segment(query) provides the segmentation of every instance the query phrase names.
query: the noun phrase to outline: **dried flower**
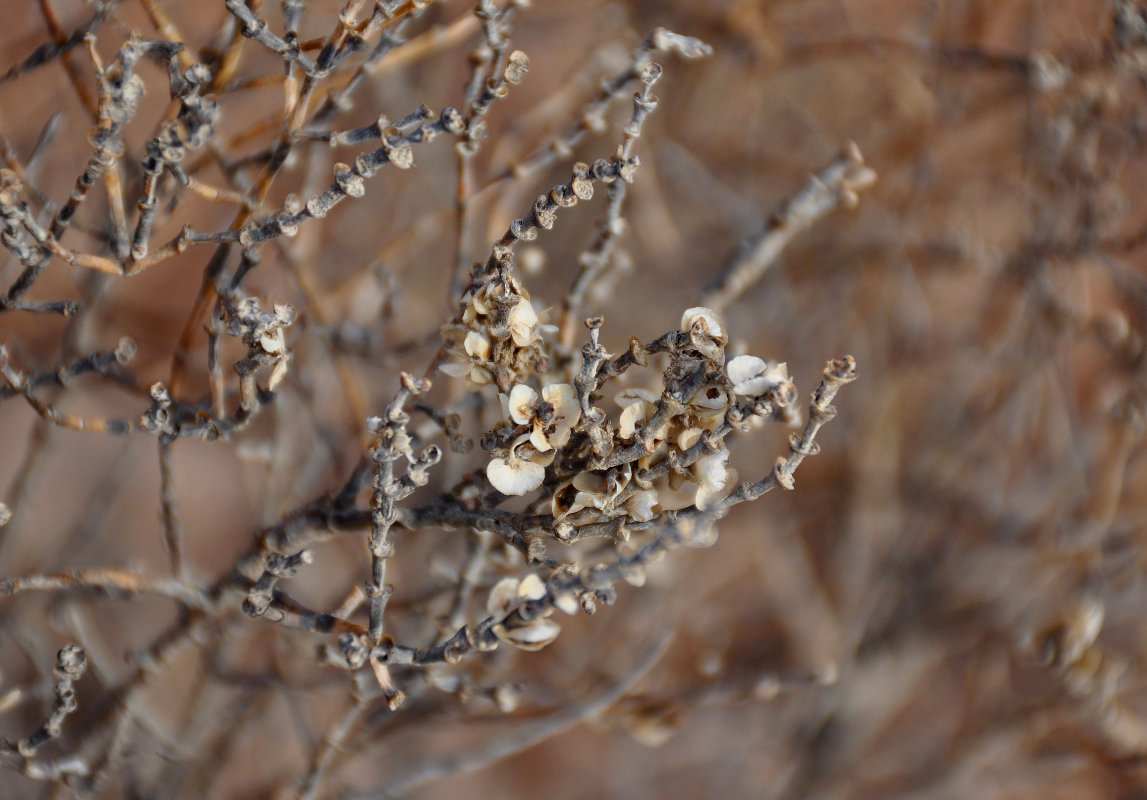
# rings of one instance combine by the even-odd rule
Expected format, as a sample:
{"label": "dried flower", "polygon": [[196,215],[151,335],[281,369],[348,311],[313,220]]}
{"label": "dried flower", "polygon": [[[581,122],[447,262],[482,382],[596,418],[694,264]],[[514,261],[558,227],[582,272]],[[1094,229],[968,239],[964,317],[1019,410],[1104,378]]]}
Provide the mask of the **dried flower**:
{"label": "dried flower", "polygon": [[511,309],[508,316],[509,331],[514,343],[520,347],[525,347],[535,342],[537,336],[538,316],[529,299],[521,298]]}
{"label": "dried flower", "polygon": [[659,503],[659,494],[654,490],[640,490],[631,495],[625,504],[625,509],[630,518],[637,522],[646,522],[651,520],[656,516],[655,509]]}
{"label": "dried flower", "polygon": [[543,387],[540,400],[537,392],[527,385],[519,384],[513,388],[504,402],[504,411],[518,425],[531,425],[530,442],[539,453],[546,453],[565,445],[569,438],[573,427],[580,418],[581,411],[574,387],[569,384],[553,384]]}
{"label": "dried flower", "polygon": [[698,442],[704,431],[700,428],[696,427],[684,428],[678,435],[676,439],[678,447],[682,450],[687,450]]}
{"label": "dried flower", "polygon": [[[629,388],[618,393],[615,400],[623,409],[619,418],[618,427],[618,436],[625,441],[632,440],[635,435],[637,426],[649,418],[655,413],[659,396],[655,393],[641,388]],[[663,438],[658,436],[655,432],[654,438]]]}
{"label": "dried flower", "polygon": [[526,620],[512,613],[517,605],[524,601],[536,601],[544,598],[547,591],[545,585],[536,574],[531,573],[521,580],[510,577],[501,579],[491,590],[487,600],[487,611],[493,618],[500,619],[491,629],[499,639],[520,649],[530,651],[540,650],[553,641],[560,632],[561,626],[545,617],[552,613],[553,607],[546,608],[540,617]]}
{"label": "dried flower", "polygon": [[494,634],[503,641],[519,649],[532,652],[542,649],[555,640],[561,630],[561,626],[549,619],[537,619],[525,624],[510,627],[504,624],[498,624],[493,627]]}
{"label": "dried flower", "polygon": [[[621,581],[642,587],[652,564],[671,549],[710,543],[724,508],[705,514],[731,486],[726,443],[750,428],[746,405],[761,423],[783,404],[774,385],[766,402],[736,404],[735,389],[757,390],[764,361],[726,360],[725,299],[686,310],[679,327],[610,353],[595,309],[632,259],[624,250],[631,202],[643,121],[657,106],[658,50],[693,59],[710,51],[704,44],[659,28],[577,109],[578,88],[552,87],[574,124],[567,132],[526,137],[543,145],[472,162],[484,139],[506,131],[490,109],[528,74],[528,58],[512,47],[513,20],[529,2],[480,0],[473,9],[482,35],[459,110],[418,107],[401,118],[338,131],[363,103],[352,96],[377,59],[411,40],[425,42],[427,0],[348,3],[327,42],[314,38],[322,27],[302,0],[284,0],[281,17],[264,21],[260,3],[226,0],[227,21],[214,37],[223,49],[203,61],[156,1],[145,3],[152,33],[131,36],[106,66],[100,60],[124,34],[108,3],[94,3],[87,23],[59,20],[69,43],[38,48],[0,77],[6,83],[87,43],[96,78],[92,149],[70,197],[53,197],[58,180],[28,181],[47,170],[5,144],[0,179],[0,244],[13,262],[11,282],[0,291],[0,312],[83,314],[82,325],[118,320],[112,289],[44,282],[22,300],[53,260],[123,278],[177,256],[206,280],[160,305],[190,313],[163,322],[175,351],[168,379],[138,398],[152,368],[132,368],[132,341],[64,363],[31,363],[49,352],[68,353],[98,330],[55,348],[0,342],[0,402],[26,402],[47,424],[100,432],[157,434],[159,502],[170,576],[96,565],[24,578],[0,576],[0,599],[20,591],[91,590],[117,598],[163,597],[183,608],[158,636],[131,643],[145,657],[84,714],[68,719],[69,740],[47,757],[31,757],[75,711],[83,654],[73,647],[60,651],[52,715],[26,740],[0,739],[0,765],[66,787],[133,786],[155,794],[150,763],[122,758],[144,690],[183,679],[182,659],[164,656],[203,645],[203,631],[218,633],[206,651],[266,644],[273,659],[252,650],[254,674],[270,668],[271,688],[306,698],[316,679],[311,648],[292,645],[288,637],[318,638],[324,665],[353,673],[348,713],[333,714],[295,775],[268,761],[268,780],[313,799],[357,783],[363,748],[377,743],[374,697],[393,713],[409,689],[428,685],[463,701],[491,701],[508,714],[521,698],[503,670],[513,659],[479,660],[483,652],[542,649],[562,632],[554,617],[614,604]],[[392,318],[400,295],[423,307],[431,281],[390,282],[443,253],[421,236],[442,219],[432,204],[392,196],[380,206],[379,261],[347,248],[362,272],[308,277],[317,241],[350,246],[346,217],[324,234],[318,221],[360,196],[376,173],[413,167],[414,148],[446,134],[456,147],[439,150],[457,181],[449,240],[455,261],[440,351]],[[240,512],[233,523],[250,538],[231,558],[190,564],[211,549],[211,540],[183,541],[207,519],[181,520],[180,500],[205,507],[202,480],[182,481],[182,438],[226,443],[270,469],[252,508],[268,509],[265,521]],[[560,214],[603,193],[595,238],[580,255],[555,242],[545,248],[579,271],[566,294],[553,293],[563,333],[555,342],[548,308],[522,282],[539,274],[546,250],[524,246],[553,228]],[[633,97],[633,114],[598,160],[570,165],[569,180],[539,195],[475,264],[468,255],[525,187],[616,118],[614,103]],[[831,364],[804,431],[792,440],[788,458],[728,499],[729,505],[786,486],[833,410],[834,388],[856,376],[850,359]],[[147,60],[173,106],[141,152],[133,119],[145,81],[134,69]],[[104,404],[71,401],[81,379],[114,381],[131,412],[110,419],[76,417],[63,410]],[[230,100],[251,84],[282,83],[284,116],[268,127]],[[577,720],[596,710],[595,696],[621,696],[666,650],[660,635],[628,671],[577,703]],[[308,326],[297,360],[286,331],[296,312],[250,294],[279,288],[301,301]],[[360,536],[361,566],[346,583],[341,543],[322,567],[335,529]],[[291,584],[303,570],[346,598],[337,608],[310,607],[307,588]],[[343,152],[331,182],[290,167],[302,158],[324,160],[320,140]],[[244,38],[282,60],[284,69],[241,68],[235,59]],[[242,611],[271,634],[240,631],[229,596],[245,585]],[[276,413],[255,420],[296,365],[298,390],[278,399]],[[665,292],[643,286],[631,303],[650,319]],[[4,529],[9,552],[46,529],[30,520],[20,530]],[[467,386],[432,387],[422,355]],[[454,720],[443,704],[421,705],[411,723]],[[186,201],[241,205],[235,223]],[[209,159],[186,157],[213,135],[216,123],[226,123]],[[454,763],[478,763],[461,739],[443,755]],[[168,243],[147,247],[152,232],[190,222]],[[429,750],[408,766],[416,776],[436,773]],[[397,773],[376,791],[396,794],[413,784]],[[215,690],[209,663],[190,704]],[[202,714],[204,743],[227,733]],[[0,706],[19,702],[27,690],[17,685],[0,697]],[[347,415],[366,423],[367,438],[353,438]],[[612,395],[621,411],[610,418],[599,405]],[[49,299],[59,287],[85,302]],[[54,122],[29,152],[45,150]],[[49,440],[33,436],[26,461]],[[16,511],[0,502],[0,527]],[[484,586],[486,615],[473,616]],[[397,382],[383,406],[380,387]],[[617,390],[626,380],[651,389]],[[14,504],[35,494],[13,490]],[[584,319],[589,342],[576,341]],[[576,718],[555,706],[557,721]]]}
{"label": "dried flower", "polygon": [[501,493],[512,496],[519,496],[527,493],[540,486],[544,479],[545,467],[533,461],[520,458],[512,451],[507,458],[495,458],[487,465],[486,473],[491,485]]}
{"label": "dried flower", "polygon": [[774,387],[789,381],[787,363],[771,361],[767,362],[755,356],[743,355],[731,359],[726,366],[726,372],[737,394],[758,397],[767,393]]}
{"label": "dried flower", "polygon": [[716,311],[706,307],[699,306],[687,309],[682,316],[680,330],[687,332],[700,332],[712,339],[719,347],[723,347],[728,341],[726,329],[723,321]]}
{"label": "dried flower", "polygon": [[714,501],[720,497],[728,485],[736,480],[736,472],[728,468],[729,452],[727,448],[723,448],[717,452],[703,457],[695,462],[692,468],[692,474],[699,485],[696,494],[695,503],[698,508],[703,510],[710,507]]}
{"label": "dried flower", "polygon": [[534,415],[536,409],[538,398],[537,392],[526,384],[519,384],[512,389],[509,395],[505,409],[512,420],[519,425],[524,425],[530,423]]}
{"label": "dried flower", "polygon": [[581,472],[554,492],[552,503],[555,522],[586,508],[606,509],[608,501],[606,490],[606,479],[601,475],[590,472]]}
{"label": "dried flower", "polygon": [[487,599],[486,612],[492,616],[503,616],[509,612],[518,600],[522,599],[533,600],[538,600],[544,597],[546,593],[545,585],[536,574],[531,573],[522,579],[509,577],[501,579],[493,586]]}
{"label": "dried flower", "polygon": [[476,331],[469,331],[464,341],[464,347],[466,354],[474,358],[485,361],[489,359],[491,354],[491,343],[488,337],[483,333]]}

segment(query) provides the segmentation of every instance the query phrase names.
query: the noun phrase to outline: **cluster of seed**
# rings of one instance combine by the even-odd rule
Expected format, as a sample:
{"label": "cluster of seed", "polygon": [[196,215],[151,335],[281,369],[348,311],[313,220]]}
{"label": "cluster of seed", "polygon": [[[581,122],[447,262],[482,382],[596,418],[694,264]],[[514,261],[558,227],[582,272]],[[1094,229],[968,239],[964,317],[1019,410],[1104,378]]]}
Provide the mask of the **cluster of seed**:
{"label": "cluster of seed", "polygon": [[449,352],[456,360],[443,364],[439,369],[453,377],[464,377],[472,389],[496,383],[504,391],[534,375],[548,371],[547,345],[543,342],[543,334],[555,330],[552,326],[546,325],[532,303],[528,292],[514,276],[491,272],[474,284],[463,298],[464,308],[460,322],[450,323],[442,327],[442,334],[449,346]]}
{"label": "cluster of seed", "polygon": [[[652,523],[662,512],[710,508],[736,486],[737,472],[728,466],[729,452],[724,439],[734,428],[745,428],[745,417],[766,415],[793,403],[797,390],[789,379],[786,365],[746,354],[726,359],[727,334],[723,320],[711,309],[700,307],[686,309],[677,332],[667,335],[674,343],[660,393],[640,388],[624,388],[613,395],[620,412],[610,420],[596,408],[586,417],[573,383],[517,383],[501,395],[502,419],[482,440],[490,458],[484,472],[492,488],[507,496],[525,496],[543,487],[536,510],[551,517],[548,527],[564,540],[579,538],[574,531],[605,522]],[[487,369],[491,346],[479,330],[467,329],[460,348],[471,361],[452,371],[479,387],[493,382],[485,373],[474,379],[474,372]],[[536,347],[546,328],[535,323],[522,329],[523,341]],[[591,427],[606,434],[606,447],[592,447]],[[504,329],[513,331],[507,314]],[[515,342],[513,332],[504,341]]]}

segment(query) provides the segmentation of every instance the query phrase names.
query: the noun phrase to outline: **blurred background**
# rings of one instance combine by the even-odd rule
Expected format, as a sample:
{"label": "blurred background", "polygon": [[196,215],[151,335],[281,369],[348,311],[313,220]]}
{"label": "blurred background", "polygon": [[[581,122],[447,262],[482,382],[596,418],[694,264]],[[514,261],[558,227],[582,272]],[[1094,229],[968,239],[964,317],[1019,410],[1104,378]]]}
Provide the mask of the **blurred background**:
{"label": "blurred background", "polygon": [[[1147,631],[1144,335],[1147,317],[1144,127],[1147,123],[1147,7],[1121,0],[730,0],[570,4],[537,0],[514,17],[512,43],[530,56],[530,76],[494,107],[475,168],[479,186],[568,127],[596,88],[657,25],[706,41],[714,54],[693,63],[665,55],[658,105],[635,149],[642,163],[627,200],[625,254],[586,310],[606,316],[601,341],[614,352],[667,331],[770,215],[854,140],[879,179],[854,208],[837,208],[796,239],[725,314],[735,349],[785,361],[805,399],[828,358],[854,354],[862,378],[842,391],[817,455],[796,473],[796,489],[735,508],[712,549],[674,553],[597,615],[563,620],[564,634],[542,653],[500,653],[466,672],[477,686],[520,686],[520,709],[506,716],[479,693],[420,700],[391,723],[367,719],[364,745],[342,765],[334,786],[409,780],[409,797],[684,798],[1147,798]],[[300,309],[294,373],[283,395],[249,432],[229,443],[181,442],[173,454],[190,574],[206,585],[226,572],[260,527],[341,484],[361,453],[362,414],[379,413],[394,390],[396,370],[429,364],[455,266],[455,158],[446,138],[415,151],[415,170],[385,174],[282,252],[270,248],[247,289]],[[347,696],[346,676],[313,663],[316,639],[237,616],[138,699],[127,773],[105,796],[271,797],[284,775],[299,775]],[[165,575],[155,440],[47,429],[19,398],[0,401],[0,490],[14,517],[0,532],[0,576],[112,564]],[[0,336],[28,371],[53,369],[65,354],[111,348],[125,334],[139,342],[134,368],[143,386],[165,377],[200,284],[206,249],[194,249],[127,281],[52,265],[36,299],[80,298],[90,310],[74,326],[52,315],[2,314]],[[81,721],[132,669],[124,654],[146,646],[180,614],[170,602],[63,593],[0,600],[0,693],[26,691],[0,718],[0,736],[26,736],[51,702],[50,665],[61,644],[81,638],[93,667],[78,686]],[[460,103],[478,33],[464,2],[435,3],[407,31],[426,46],[379,69],[334,128]],[[41,192],[63,199],[88,158],[84,110],[58,60],[0,84],[0,131],[24,159],[59,115],[34,172]],[[508,223],[580,161],[612,156],[631,108],[623,101],[571,157],[479,200],[467,260],[481,259]],[[601,197],[571,210],[522,257],[523,280],[540,308],[559,304],[602,212]],[[396,536],[395,609],[418,609],[461,559],[460,532]],[[334,608],[365,573],[361,536],[341,536],[290,587],[313,608]],[[224,98],[220,138],[239,154],[266,144],[238,134],[281,106],[282,87],[271,84]],[[20,62],[48,38],[42,4],[11,3],[0,38],[0,71]],[[58,395],[70,413],[130,418],[147,407],[138,395],[91,380]],[[323,143],[287,166],[264,210],[327,185],[332,155]],[[783,449],[787,430],[740,438],[732,459],[744,480],[764,476]],[[109,60],[133,27],[154,36],[145,5],[123,1],[99,32],[98,48]],[[137,154],[168,102],[163,72],[147,64],[148,93],[126,143]],[[189,42],[208,46],[226,11],[168,3],[167,12]],[[186,218],[198,230],[225,229],[235,209],[205,202],[160,226],[155,241],[168,241]],[[275,75],[279,61],[249,42],[239,76]],[[335,6],[307,4],[301,38],[327,35]],[[4,797],[37,797],[44,788],[11,772],[0,778]],[[480,462],[478,455],[448,463],[431,488],[440,490]],[[67,32],[91,15],[86,5],[60,2],[55,12]],[[200,334],[184,392],[207,389]],[[639,679],[602,713],[580,713],[633,674]],[[641,659],[671,634],[663,654],[646,670]],[[10,256],[0,266],[5,286],[19,273]],[[93,194],[90,220],[108,213]],[[260,12],[281,27],[277,3]]]}

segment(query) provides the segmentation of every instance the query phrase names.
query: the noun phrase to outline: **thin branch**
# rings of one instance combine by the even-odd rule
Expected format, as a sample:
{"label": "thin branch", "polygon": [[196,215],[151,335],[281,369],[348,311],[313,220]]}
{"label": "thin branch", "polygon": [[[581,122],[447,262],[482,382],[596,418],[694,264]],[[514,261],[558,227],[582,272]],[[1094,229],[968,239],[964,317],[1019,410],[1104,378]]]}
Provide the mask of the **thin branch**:
{"label": "thin branch", "polygon": [[714,286],[705,293],[702,304],[721,312],[762,278],[792,239],[839,206],[852,208],[859,202],[858,193],[871,187],[876,179],[876,173],[866,165],[857,145],[850,141],[841,155],[820,172],[810,177],[808,183],[780,207],[761,230],[750,238],[722,271]]}

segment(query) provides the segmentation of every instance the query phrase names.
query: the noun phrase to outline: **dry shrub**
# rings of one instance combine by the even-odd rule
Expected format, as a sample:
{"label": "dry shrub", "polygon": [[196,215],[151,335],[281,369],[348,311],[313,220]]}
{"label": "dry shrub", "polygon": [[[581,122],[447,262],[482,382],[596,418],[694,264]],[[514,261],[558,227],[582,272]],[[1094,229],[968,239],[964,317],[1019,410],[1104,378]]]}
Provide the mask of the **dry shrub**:
{"label": "dry shrub", "polygon": [[0,752],[6,796],[319,797],[545,795],[556,797],[1138,797],[1147,738],[1140,651],[1144,299],[1141,130],[1147,50],[1147,10],[1132,2],[958,2],[477,3],[431,2],[219,4],[209,9],[129,1],[21,6],[8,14],[0,76],[0,240],[7,247],[0,302],[0,593]]}

